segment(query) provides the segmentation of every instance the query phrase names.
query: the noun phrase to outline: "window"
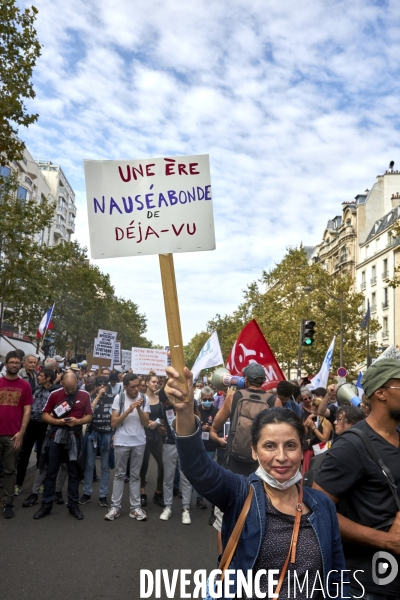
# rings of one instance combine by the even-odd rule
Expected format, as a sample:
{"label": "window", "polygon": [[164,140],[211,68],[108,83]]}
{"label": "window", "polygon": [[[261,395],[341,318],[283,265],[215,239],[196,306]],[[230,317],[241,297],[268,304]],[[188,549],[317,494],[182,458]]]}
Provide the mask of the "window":
{"label": "window", "polygon": [[383,338],[387,338],[389,337],[388,324],[388,317],[384,317],[383,320],[382,332],[382,336]]}
{"label": "window", "polygon": [[376,293],[374,292],[371,297],[371,311],[374,312],[376,311]]}
{"label": "window", "polygon": [[29,184],[30,185],[32,185],[32,180],[27,176],[25,176],[25,182]]}
{"label": "window", "polygon": [[383,300],[382,307],[387,309],[389,301],[388,293],[388,289],[387,287],[383,289]]}
{"label": "window", "polygon": [[3,166],[1,167],[0,168],[0,176],[5,177],[6,177],[10,176],[11,172],[11,169],[9,167]]}
{"label": "window", "polygon": [[385,259],[383,261],[383,267],[382,278],[384,279],[388,277],[388,261],[389,260]]}
{"label": "window", "polygon": [[366,286],[366,274],[364,270],[362,273],[361,271],[361,290],[365,290]]}
{"label": "window", "polygon": [[375,285],[376,283],[376,266],[372,266],[371,273],[371,285]]}
{"label": "window", "polygon": [[29,200],[29,193],[27,189],[21,186],[18,186],[17,195],[17,199],[22,201],[25,202],[27,201],[25,200]]}
{"label": "window", "polygon": [[349,219],[346,220],[346,224],[347,226],[351,226],[352,222],[350,217]]}
{"label": "window", "polygon": [[366,246],[365,251],[365,258],[368,258],[369,254],[369,246],[370,245]]}

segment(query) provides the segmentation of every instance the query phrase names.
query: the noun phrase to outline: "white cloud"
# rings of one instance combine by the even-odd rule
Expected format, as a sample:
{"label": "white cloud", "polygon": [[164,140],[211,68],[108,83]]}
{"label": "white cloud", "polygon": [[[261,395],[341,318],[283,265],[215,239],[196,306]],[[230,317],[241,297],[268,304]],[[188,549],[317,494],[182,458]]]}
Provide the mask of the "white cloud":
{"label": "white cloud", "polygon": [[[136,158],[174,154],[210,153],[217,241],[217,251],[175,256],[183,334],[186,342],[216,314],[235,310],[246,284],[282,257],[286,246],[302,242],[312,246],[320,241],[327,219],[340,212],[340,204],[370,186],[392,158],[400,162],[398,137],[399,55],[398,29],[399,15],[394,1],[382,6],[372,0],[339,1],[328,3],[316,0],[300,3],[253,0],[210,3],[200,0],[185,3],[177,0],[136,2],[72,0],[39,1],[38,34],[45,49],[34,74],[37,96],[32,108],[41,115],[38,124],[21,133],[34,156],[46,156],[61,164],[76,192],[78,207],[77,240],[88,245],[88,235],[82,162],[84,158]],[[159,343],[167,343],[157,256],[97,262],[110,275],[118,294],[133,299],[148,318],[148,337]]]}

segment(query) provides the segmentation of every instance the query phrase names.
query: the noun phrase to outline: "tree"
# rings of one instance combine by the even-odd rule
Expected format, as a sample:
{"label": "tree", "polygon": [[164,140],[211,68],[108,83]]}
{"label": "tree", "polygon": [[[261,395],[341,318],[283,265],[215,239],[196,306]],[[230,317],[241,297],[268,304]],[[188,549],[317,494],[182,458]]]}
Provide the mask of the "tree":
{"label": "tree", "polygon": [[[332,368],[336,370],[339,366],[340,303],[338,299],[343,298],[344,365],[350,369],[366,358],[366,333],[360,327],[365,310],[362,306],[364,299],[362,293],[353,292],[353,281],[350,275],[339,275],[331,276],[317,264],[309,264],[303,248],[289,248],[283,260],[268,272],[264,270],[260,282],[251,283],[245,293],[245,306],[251,317],[256,319],[277,358],[287,371],[297,368],[297,355],[299,340],[299,330],[301,318],[316,321],[316,334],[314,344],[307,348],[303,346],[303,367],[311,374],[319,370],[333,336],[337,336]],[[375,333],[381,325],[373,318],[370,323],[370,332]],[[375,345],[371,345],[372,356],[376,351]],[[266,287],[260,292],[259,283]],[[311,293],[304,292],[307,287],[311,288]]]}
{"label": "tree", "polygon": [[16,137],[18,131],[16,125],[27,127],[38,119],[38,114],[29,114],[24,103],[25,99],[33,99],[35,95],[31,79],[34,66],[41,52],[41,48],[34,25],[38,11],[34,6],[21,11],[18,7],[15,0],[3,0],[0,4],[0,82],[1,86],[0,99],[0,165],[4,166],[11,161],[21,159],[26,145]]}
{"label": "tree", "polygon": [[0,208],[1,212],[0,225],[0,299],[2,303],[0,318],[5,304],[14,307],[26,303],[39,294],[46,281],[43,264],[48,253],[45,247],[41,244],[39,234],[53,222],[55,211],[55,203],[43,197],[26,200],[22,200],[17,197],[18,180],[16,172],[12,172],[7,176],[0,176]]}
{"label": "tree", "polygon": [[53,314],[54,332],[52,332],[53,342],[58,352],[64,354],[68,349],[73,355],[89,353],[93,347],[93,343],[99,328],[117,331],[123,347],[128,348],[134,346],[149,347],[152,343],[143,336],[146,330],[146,317],[139,313],[137,305],[132,301],[116,297],[114,288],[110,281],[109,275],[103,274],[98,267],[89,263],[86,248],[81,248],[78,242],[70,242],[51,247],[43,246],[41,256],[42,260],[39,269],[41,285],[37,287],[35,294],[28,297],[23,295],[15,304],[13,313],[15,322],[28,334],[34,337],[40,320],[47,309],[55,303],[55,309]]}
{"label": "tree", "polygon": [[185,364],[191,369],[204,345],[211,335],[207,332],[202,331],[194,336],[184,348]]}

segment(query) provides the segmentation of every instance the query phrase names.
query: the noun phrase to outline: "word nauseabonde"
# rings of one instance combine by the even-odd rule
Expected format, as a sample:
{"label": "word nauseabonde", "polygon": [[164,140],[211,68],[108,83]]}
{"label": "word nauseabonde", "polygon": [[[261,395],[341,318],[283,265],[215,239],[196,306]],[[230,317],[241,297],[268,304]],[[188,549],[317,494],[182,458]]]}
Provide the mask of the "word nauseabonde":
{"label": "word nauseabonde", "polygon": [[[245,597],[268,598],[275,598],[279,597],[274,591],[278,583],[279,570],[272,569],[268,570],[260,569],[253,575],[253,570],[247,570],[246,574],[241,570],[226,570],[223,582],[219,581],[222,572],[218,569],[212,570],[208,579],[206,569],[193,571],[189,569],[173,569],[171,578],[167,569],[157,569],[154,573],[147,569],[140,569],[140,598],[161,598],[163,585],[166,598],[203,598],[207,595],[207,578],[209,594],[212,598],[241,598]],[[312,598],[318,591],[323,593],[324,598],[351,598],[344,595],[343,585],[348,584],[349,570],[340,570],[340,583],[330,581],[331,574],[338,574],[337,570],[328,571],[325,584],[318,571],[313,579],[309,578],[307,571],[301,582],[295,571],[288,573],[287,586],[288,598]],[[260,579],[267,575],[267,592],[261,591],[260,586]],[[354,574],[360,571],[355,571],[352,576],[360,586],[360,598],[364,597],[365,589]],[[330,586],[335,589],[336,594],[330,595],[328,591]],[[232,592],[235,580],[237,581],[237,592]],[[193,592],[189,591],[190,587],[194,587]],[[179,586],[179,595],[175,595]]]}

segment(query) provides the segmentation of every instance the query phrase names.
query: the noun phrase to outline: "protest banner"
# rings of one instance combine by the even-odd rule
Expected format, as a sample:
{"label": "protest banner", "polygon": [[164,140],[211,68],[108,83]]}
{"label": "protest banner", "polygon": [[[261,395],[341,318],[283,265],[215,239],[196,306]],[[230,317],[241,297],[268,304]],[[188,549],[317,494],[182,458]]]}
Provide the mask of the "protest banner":
{"label": "protest banner", "polygon": [[122,348],[122,358],[121,362],[122,372],[126,372],[127,370],[128,372],[131,367],[132,357],[132,352],[128,350],[123,350]]}
{"label": "protest banner", "polygon": [[172,364],[180,372],[180,384],[187,389],[186,379],[182,376],[184,365],[183,345],[173,259],[173,252],[187,252],[215,250],[215,238],[209,160],[208,154],[183,157],[166,157],[138,160],[96,161],[84,160],[91,253],[92,258],[105,258],[159,254],[159,258],[170,350]]}
{"label": "protest banner", "polygon": [[119,341],[115,341],[114,348],[113,361],[113,365],[121,365],[122,360],[121,351],[121,342]]}
{"label": "protest banner", "polygon": [[94,345],[93,357],[106,359],[112,361],[114,353],[114,347],[117,335],[117,333],[115,332],[104,330],[99,330],[97,338],[95,338]]}
{"label": "protest banner", "polygon": [[165,369],[167,365],[167,351],[155,349],[132,347],[132,356],[131,367],[133,372],[137,374],[146,375],[151,371],[155,371],[158,376],[165,376],[166,374]]}

